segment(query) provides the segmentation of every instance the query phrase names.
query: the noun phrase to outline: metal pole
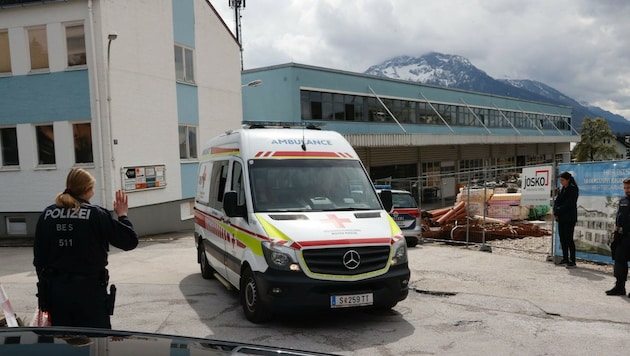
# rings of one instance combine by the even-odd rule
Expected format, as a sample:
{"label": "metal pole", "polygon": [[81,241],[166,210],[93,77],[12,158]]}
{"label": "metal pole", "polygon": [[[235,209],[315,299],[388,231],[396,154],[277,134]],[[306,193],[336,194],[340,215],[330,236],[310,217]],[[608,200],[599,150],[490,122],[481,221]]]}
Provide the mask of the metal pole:
{"label": "metal pole", "polygon": [[470,229],[470,197],[471,191],[470,193],[471,187],[471,177],[470,173],[468,173],[469,177],[468,179],[467,190],[467,204],[466,211],[467,209],[466,224],[466,246],[467,248],[469,243]]}
{"label": "metal pole", "polygon": [[486,222],[487,202],[487,189],[486,185],[487,177],[487,171],[485,163],[485,159],[484,162],[484,180],[483,185],[484,193],[484,197],[483,202],[484,200],[483,209],[483,218],[482,239],[482,243],[480,247],[480,251],[487,252],[492,252],[491,246],[487,245],[485,240],[486,234],[486,230],[485,226]]}
{"label": "metal pole", "polygon": [[[548,256],[546,260],[555,262],[555,238],[556,234],[555,229],[555,216],[552,220],[551,231],[551,236],[550,251]],[[554,182],[553,188],[554,186],[553,197],[551,203],[551,209],[554,206],[557,193],[556,181],[557,171],[556,161],[554,159],[553,166],[553,177],[552,181]]]}

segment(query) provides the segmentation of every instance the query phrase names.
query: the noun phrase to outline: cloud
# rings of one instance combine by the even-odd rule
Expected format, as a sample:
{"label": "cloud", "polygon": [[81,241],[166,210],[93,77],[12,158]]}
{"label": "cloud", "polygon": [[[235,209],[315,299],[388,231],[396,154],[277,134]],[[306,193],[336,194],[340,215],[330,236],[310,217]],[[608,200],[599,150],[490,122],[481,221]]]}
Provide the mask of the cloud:
{"label": "cloud", "polygon": [[[630,2],[617,1],[565,0],[448,0],[436,1],[402,0],[315,0],[258,0],[247,2],[241,13],[245,69],[292,62],[363,73],[370,66],[400,55],[418,56],[433,51],[464,56],[479,68],[497,79],[531,79],[540,81],[555,88],[579,101],[585,101],[630,118],[630,40]],[[234,23],[233,12],[224,0],[210,0],[231,29]]]}

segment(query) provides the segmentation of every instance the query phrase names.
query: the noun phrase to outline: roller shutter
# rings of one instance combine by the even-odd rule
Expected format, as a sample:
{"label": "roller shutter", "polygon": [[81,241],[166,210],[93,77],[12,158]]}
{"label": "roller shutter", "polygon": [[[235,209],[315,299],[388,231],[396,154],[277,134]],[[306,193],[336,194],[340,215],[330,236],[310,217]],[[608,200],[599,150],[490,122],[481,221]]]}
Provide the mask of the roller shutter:
{"label": "roller shutter", "polygon": [[481,159],[490,157],[490,145],[467,145],[461,147],[461,158],[459,158],[463,160],[472,159]]}
{"label": "roller shutter", "polygon": [[458,160],[457,146],[453,145],[443,146],[436,146],[422,147],[420,153],[420,157],[422,162],[434,162],[447,160],[452,161]]}
{"label": "roller shutter", "polygon": [[414,164],[418,162],[418,147],[392,147],[390,148],[372,148],[369,154],[370,158],[370,166],[374,167],[379,166],[399,165],[406,164]]}

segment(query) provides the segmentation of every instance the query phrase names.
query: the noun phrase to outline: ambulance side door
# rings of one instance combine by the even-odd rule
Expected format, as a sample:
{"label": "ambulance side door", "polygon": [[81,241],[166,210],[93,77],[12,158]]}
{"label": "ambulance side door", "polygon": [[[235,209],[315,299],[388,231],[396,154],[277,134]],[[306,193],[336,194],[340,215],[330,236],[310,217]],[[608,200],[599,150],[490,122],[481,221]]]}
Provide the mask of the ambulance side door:
{"label": "ambulance side door", "polygon": [[237,193],[237,206],[242,216],[229,217],[229,223],[233,228],[234,234],[231,234],[226,242],[226,250],[225,261],[227,268],[227,280],[234,285],[238,285],[240,278],[240,271],[243,257],[246,247],[244,241],[241,237],[247,231],[251,231],[248,220],[248,212],[246,194],[246,175],[241,161],[235,158],[232,162],[229,179],[229,190]]}
{"label": "ambulance side door", "polygon": [[226,241],[228,234],[225,228],[225,221],[226,217],[223,211],[223,199],[228,181],[229,166],[230,160],[226,159],[213,161],[210,177],[209,204],[213,217],[207,224],[207,237],[209,244],[209,248],[206,248],[210,255],[209,261],[215,270],[225,278],[227,274],[226,262]]}

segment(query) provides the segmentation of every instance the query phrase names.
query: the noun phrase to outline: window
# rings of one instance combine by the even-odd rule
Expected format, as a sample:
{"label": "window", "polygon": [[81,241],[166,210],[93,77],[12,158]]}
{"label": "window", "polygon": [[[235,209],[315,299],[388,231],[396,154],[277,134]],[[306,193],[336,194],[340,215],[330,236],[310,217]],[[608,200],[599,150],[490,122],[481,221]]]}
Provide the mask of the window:
{"label": "window", "polygon": [[55,158],[54,135],[53,125],[41,125],[35,127],[36,131],[37,150],[38,156],[38,165],[52,165],[56,163]]}
{"label": "window", "polygon": [[15,127],[10,127],[8,128],[0,128],[0,137],[1,157],[0,166],[18,166],[19,164],[18,148],[17,143],[17,135]]}
{"label": "window", "polygon": [[67,57],[67,61],[68,67],[86,65],[86,58],[85,37],[84,28],[83,24],[75,24],[73,25],[69,25],[65,27],[66,35]]}
{"label": "window", "polygon": [[180,159],[197,159],[197,140],[196,127],[192,126],[180,125],[179,128],[179,141]]}
{"label": "window", "polygon": [[26,219],[23,217],[7,217],[6,220],[7,235],[27,235],[27,228]]}
{"label": "window", "polygon": [[194,83],[194,70],[193,51],[192,49],[183,47],[179,45],[175,45],[174,50],[175,57],[176,75],[176,80],[189,83]]}
{"label": "window", "polygon": [[246,212],[245,210],[246,202],[244,186],[243,169],[241,163],[236,161],[233,163],[232,174],[232,181],[231,190],[237,192],[237,204],[238,208],[242,210],[242,214]]}
{"label": "window", "polygon": [[213,163],[212,168],[210,180],[209,201],[209,206],[218,210],[220,210],[223,206],[223,197],[227,180],[228,169],[229,161],[225,160],[226,161],[218,161]]}
{"label": "window", "polygon": [[8,31],[0,31],[0,73],[11,73],[10,47],[9,46]]}
{"label": "window", "polygon": [[74,149],[75,157],[75,162],[79,164],[82,163],[94,163],[93,157],[92,142],[91,127],[91,123],[81,123],[79,124],[73,124]]}
{"label": "window", "polygon": [[29,50],[30,58],[31,70],[41,70],[49,68],[48,52],[47,41],[47,35],[46,28],[43,26],[35,28],[28,29]]}

